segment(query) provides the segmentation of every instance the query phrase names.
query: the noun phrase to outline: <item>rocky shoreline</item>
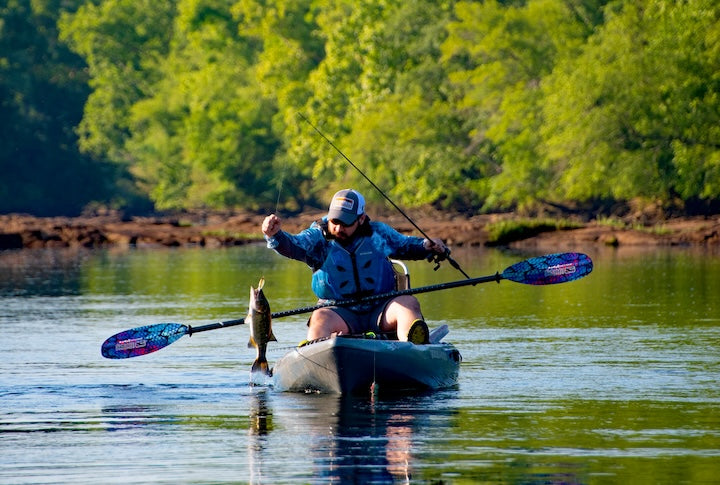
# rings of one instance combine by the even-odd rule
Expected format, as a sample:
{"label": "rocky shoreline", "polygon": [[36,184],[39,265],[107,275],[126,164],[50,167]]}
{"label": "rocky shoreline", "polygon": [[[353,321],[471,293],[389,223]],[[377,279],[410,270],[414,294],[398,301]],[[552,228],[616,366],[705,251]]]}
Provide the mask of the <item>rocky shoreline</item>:
{"label": "rocky shoreline", "polygon": [[[145,217],[126,217],[116,214],[72,218],[62,217],[45,218],[18,214],[0,215],[0,250],[42,248],[82,247],[89,248],[116,246],[139,247],[228,247],[262,241],[260,226],[265,215],[249,213],[201,213],[184,215]],[[626,225],[622,226],[605,224],[592,221],[575,229],[543,232],[507,243],[512,247],[583,245],[626,246],[720,246],[720,216],[672,219],[647,227]],[[512,217],[512,215],[484,215],[468,217],[438,213],[430,214],[418,212],[412,215],[414,221],[426,234],[444,239],[450,246],[480,246],[488,244],[487,224]],[[283,230],[298,232],[323,215],[323,212],[309,212],[283,220]],[[413,225],[399,215],[375,218],[389,223],[403,233],[418,234]]]}

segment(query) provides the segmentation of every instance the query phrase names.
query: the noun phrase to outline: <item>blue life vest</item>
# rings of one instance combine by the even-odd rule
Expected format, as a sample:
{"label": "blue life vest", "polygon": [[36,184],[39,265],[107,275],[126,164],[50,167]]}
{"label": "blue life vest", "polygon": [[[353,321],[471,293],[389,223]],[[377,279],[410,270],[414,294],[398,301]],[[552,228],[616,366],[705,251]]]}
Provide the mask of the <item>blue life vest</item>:
{"label": "blue life vest", "polygon": [[312,288],[315,294],[321,299],[336,300],[348,299],[393,291],[395,287],[395,277],[392,265],[384,253],[375,248],[370,237],[361,237],[353,249],[348,250],[335,241],[329,241],[327,256],[322,266],[312,274]]}

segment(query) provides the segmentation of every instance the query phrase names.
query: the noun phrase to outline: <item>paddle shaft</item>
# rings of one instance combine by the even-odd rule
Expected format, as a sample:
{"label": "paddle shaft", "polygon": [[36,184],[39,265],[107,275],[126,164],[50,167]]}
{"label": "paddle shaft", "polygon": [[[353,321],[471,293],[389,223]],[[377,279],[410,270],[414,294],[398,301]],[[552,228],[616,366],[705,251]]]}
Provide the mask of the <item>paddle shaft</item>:
{"label": "paddle shaft", "polygon": [[[535,285],[541,285],[561,283],[581,278],[591,272],[593,267],[592,261],[588,256],[581,253],[559,253],[532,258],[514,264],[508,267],[501,273],[497,272],[493,275],[400,290],[348,300],[329,301],[313,306],[304,307],[270,314],[273,318],[277,318],[310,312],[329,306],[344,306],[360,304],[385,300],[399,296],[417,294],[472,285],[494,281],[499,282],[504,279],[520,283]],[[188,334],[243,324],[245,319],[238,319],[204,325],[194,328],[188,327]]]}
{"label": "paddle shaft", "polygon": [[[386,300],[404,295],[416,294],[495,281],[507,280],[530,285],[547,285],[568,282],[584,277],[592,271],[593,263],[589,257],[581,253],[559,253],[532,258],[513,264],[500,273],[488,276],[395,291],[353,299],[333,301],[328,300],[317,305],[294,309],[270,314],[275,318],[310,312],[324,307],[353,305]],[[177,323],[166,323],[143,326],[120,332],[108,338],[101,346],[101,353],[105,358],[121,359],[143,355],[157,351],[171,344],[184,335],[216,329],[244,324],[246,319],[236,319],[199,326],[195,328]]]}
{"label": "paddle shaft", "polygon": [[[404,295],[408,295],[417,294],[472,285],[494,281],[499,283],[504,278],[499,272],[493,275],[462,280],[395,291],[353,299],[334,301],[329,301],[325,303],[272,313],[271,318],[278,318],[312,312],[319,309],[331,306],[346,306],[373,302],[393,298]],[[201,332],[227,327],[241,325],[245,323],[245,318],[230,320],[208,324],[196,327],[188,326],[188,335]]]}

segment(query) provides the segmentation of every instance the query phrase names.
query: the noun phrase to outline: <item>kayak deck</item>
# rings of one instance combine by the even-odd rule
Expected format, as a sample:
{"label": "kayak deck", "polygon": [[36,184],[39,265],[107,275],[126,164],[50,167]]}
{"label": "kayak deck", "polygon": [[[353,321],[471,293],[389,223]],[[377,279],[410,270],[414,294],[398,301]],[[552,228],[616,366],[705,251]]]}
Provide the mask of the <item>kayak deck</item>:
{"label": "kayak deck", "polygon": [[457,382],[461,357],[460,352],[450,343],[435,343],[420,345],[393,340],[382,340],[344,336],[339,336],[322,340],[293,349],[278,361],[273,370],[274,387],[280,391],[352,394],[366,394],[373,390],[385,393],[396,393],[440,389],[454,386]]}

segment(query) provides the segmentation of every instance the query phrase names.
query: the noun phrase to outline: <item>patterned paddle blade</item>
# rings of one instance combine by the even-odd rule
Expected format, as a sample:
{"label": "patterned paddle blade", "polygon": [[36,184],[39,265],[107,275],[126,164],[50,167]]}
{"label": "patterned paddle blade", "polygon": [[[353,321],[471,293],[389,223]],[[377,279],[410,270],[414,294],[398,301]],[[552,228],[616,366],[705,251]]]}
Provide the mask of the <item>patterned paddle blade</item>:
{"label": "patterned paddle blade", "polygon": [[120,359],[133,357],[148,354],[164,348],[188,333],[188,326],[175,323],[161,323],[135,328],[121,332],[110,337],[102,344],[101,351],[103,357],[113,359]]}
{"label": "patterned paddle blade", "polygon": [[593,263],[587,255],[580,253],[556,253],[533,258],[517,263],[504,270],[502,277],[509,280],[530,285],[547,285],[568,282],[584,277],[592,271]]}

